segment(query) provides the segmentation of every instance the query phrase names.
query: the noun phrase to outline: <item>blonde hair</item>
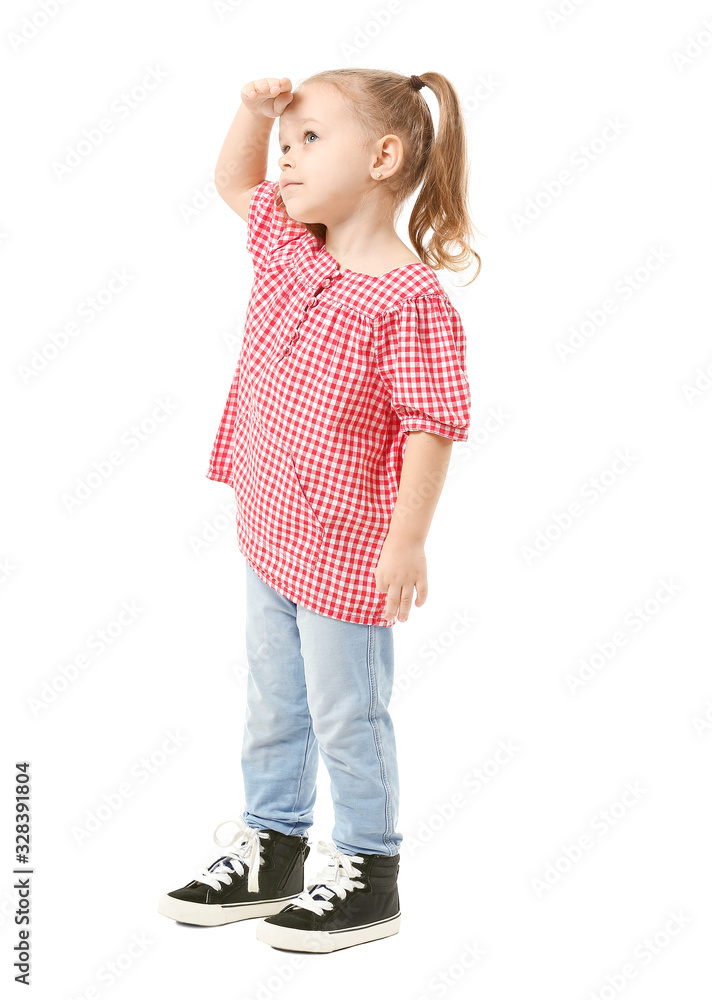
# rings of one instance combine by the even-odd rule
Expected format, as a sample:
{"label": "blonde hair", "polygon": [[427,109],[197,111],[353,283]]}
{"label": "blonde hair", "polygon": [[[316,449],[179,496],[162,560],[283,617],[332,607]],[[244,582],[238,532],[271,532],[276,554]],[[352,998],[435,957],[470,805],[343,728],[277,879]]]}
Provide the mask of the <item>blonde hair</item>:
{"label": "blonde hair", "polygon": [[[477,269],[469,284],[480,274],[481,258],[470,244],[476,230],[469,215],[467,184],[469,170],[464,119],[458,95],[449,80],[437,72],[420,73],[420,78],[435,94],[440,109],[436,135],[431,113],[426,101],[409,76],[371,68],[344,68],[320,72],[305,79],[300,86],[310,83],[330,84],[337,88],[360,131],[364,147],[385,134],[395,134],[402,140],[405,154],[404,168],[385,181],[392,194],[394,214],[422,182],[408,225],[409,237],[421,261],[436,270],[464,271],[477,259]],[[327,228],[322,224],[304,224],[313,235],[324,241]],[[278,190],[275,203],[283,210],[281,195]],[[429,229],[433,235],[426,245],[425,238]]]}

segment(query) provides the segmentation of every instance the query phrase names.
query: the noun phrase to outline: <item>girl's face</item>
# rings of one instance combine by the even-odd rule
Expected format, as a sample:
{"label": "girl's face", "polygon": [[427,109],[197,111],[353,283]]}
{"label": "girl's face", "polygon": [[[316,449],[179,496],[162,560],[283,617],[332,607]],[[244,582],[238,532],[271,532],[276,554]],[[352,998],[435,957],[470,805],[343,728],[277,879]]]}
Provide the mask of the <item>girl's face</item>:
{"label": "girl's face", "polygon": [[290,217],[299,222],[329,226],[349,218],[359,208],[366,193],[374,188],[376,171],[385,169],[379,163],[379,142],[374,142],[372,150],[363,149],[356,125],[346,113],[339,92],[332,86],[310,84],[300,88],[279,118],[279,140],[281,155],[278,162],[281,171],[280,190],[285,207]]}

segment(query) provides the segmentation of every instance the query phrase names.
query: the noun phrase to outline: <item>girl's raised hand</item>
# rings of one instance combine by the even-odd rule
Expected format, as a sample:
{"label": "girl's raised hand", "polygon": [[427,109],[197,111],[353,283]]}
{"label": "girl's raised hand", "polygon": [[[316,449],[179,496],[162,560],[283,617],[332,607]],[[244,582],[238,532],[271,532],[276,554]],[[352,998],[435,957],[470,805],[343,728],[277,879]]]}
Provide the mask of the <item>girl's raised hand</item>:
{"label": "girl's raised hand", "polygon": [[272,118],[278,117],[293,99],[292,86],[289,78],[265,78],[251,81],[244,85],[241,91],[242,102],[252,113]]}

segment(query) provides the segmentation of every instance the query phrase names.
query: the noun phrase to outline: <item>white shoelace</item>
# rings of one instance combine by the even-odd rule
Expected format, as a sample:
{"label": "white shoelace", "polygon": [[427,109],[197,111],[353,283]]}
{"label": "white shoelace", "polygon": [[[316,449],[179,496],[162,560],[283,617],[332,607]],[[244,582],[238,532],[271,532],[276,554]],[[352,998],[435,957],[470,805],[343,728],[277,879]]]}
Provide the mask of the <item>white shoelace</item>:
{"label": "white shoelace", "polygon": [[[195,881],[205,884],[218,891],[222,885],[230,884],[233,874],[243,875],[245,866],[249,868],[248,883],[248,891],[256,893],[259,889],[259,868],[262,862],[261,853],[261,838],[266,839],[270,834],[266,831],[260,831],[247,825],[241,817],[239,819],[220,822],[213,835],[214,842],[221,848],[230,847],[235,841],[239,841],[237,847],[231,851],[227,851],[225,855],[212,865],[201,869],[195,877]],[[216,836],[218,829],[227,823],[235,823],[238,827],[237,833],[225,844],[221,843]]]}
{"label": "white shoelace", "polygon": [[326,866],[321,870],[309,887],[293,900],[292,904],[312,911],[320,917],[325,911],[333,908],[333,902],[329,901],[336,895],[343,900],[348,889],[363,888],[365,883],[356,881],[352,878],[362,875],[352,862],[362,862],[364,857],[347,855],[338,850],[332,842],[319,841],[317,848],[318,852],[328,855],[330,859]]}

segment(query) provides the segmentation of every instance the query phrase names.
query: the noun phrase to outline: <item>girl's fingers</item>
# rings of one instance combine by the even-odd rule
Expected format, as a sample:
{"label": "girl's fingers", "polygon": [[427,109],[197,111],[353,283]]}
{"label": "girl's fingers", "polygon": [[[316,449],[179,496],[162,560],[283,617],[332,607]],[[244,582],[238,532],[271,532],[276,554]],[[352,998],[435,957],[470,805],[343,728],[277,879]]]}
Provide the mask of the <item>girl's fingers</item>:
{"label": "girl's fingers", "polygon": [[[241,92],[243,100],[256,110],[258,108],[264,109],[269,107],[268,101],[273,101],[274,116],[278,116],[291,101],[293,96],[291,81],[288,77],[274,78],[269,77],[251,81],[244,85]],[[276,103],[279,98],[279,104]]]}
{"label": "girl's fingers", "polygon": [[272,90],[279,92],[291,90],[291,81],[286,77],[282,78],[264,78],[251,81],[243,88],[248,94],[252,95],[256,93],[265,94],[271,93]]}
{"label": "girl's fingers", "polygon": [[287,93],[275,99],[274,106],[275,113],[278,117],[291,102],[294,95],[291,93]]}

